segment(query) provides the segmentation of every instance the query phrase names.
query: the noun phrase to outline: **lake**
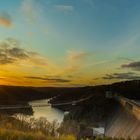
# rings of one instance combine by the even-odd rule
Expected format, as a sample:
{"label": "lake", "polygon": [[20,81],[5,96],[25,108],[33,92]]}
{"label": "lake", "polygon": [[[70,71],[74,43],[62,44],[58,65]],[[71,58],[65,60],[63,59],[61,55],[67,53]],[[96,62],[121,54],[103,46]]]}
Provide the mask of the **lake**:
{"label": "lake", "polygon": [[48,104],[49,99],[48,101],[48,99],[43,99],[45,100],[38,100],[30,102],[28,103],[32,106],[33,112],[34,112],[33,117],[37,119],[37,118],[44,117],[49,121],[51,122],[55,120],[59,121],[57,122],[62,122],[64,117],[64,112],[56,108],[49,106],[38,107],[34,107],[34,105],[47,104]]}

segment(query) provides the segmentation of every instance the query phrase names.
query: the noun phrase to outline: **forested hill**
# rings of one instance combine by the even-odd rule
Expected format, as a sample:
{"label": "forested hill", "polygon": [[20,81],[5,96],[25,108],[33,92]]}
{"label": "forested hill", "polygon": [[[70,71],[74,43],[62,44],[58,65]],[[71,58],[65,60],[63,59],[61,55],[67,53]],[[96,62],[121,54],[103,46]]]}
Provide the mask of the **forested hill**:
{"label": "forested hill", "polygon": [[106,91],[111,91],[112,93],[121,94],[121,95],[129,98],[140,99],[140,80],[136,80],[132,81],[129,81],[116,83],[109,85],[94,86],[84,87],[71,88],[47,87],[30,87],[12,86],[0,86],[0,101],[1,103],[5,103],[21,101],[28,101],[52,97],[57,96],[56,101],[68,100],[77,99],[82,97],[86,97],[92,94],[99,94],[99,96],[102,95],[104,96]]}
{"label": "forested hill", "polygon": [[91,96],[91,98],[83,102],[79,103],[78,103],[75,105],[65,105],[59,106],[59,109],[65,110],[69,110],[70,111],[69,115],[65,117],[65,119],[66,121],[70,119],[79,121],[77,122],[85,122],[89,125],[97,125],[104,124],[108,119],[114,112],[119,106],[118,102],[115,99],[111,98],[113,99],[106,98],[106,92],[108,91],[112,93],[112,94],[116,94],[127,97],[131,99],[133,98],[134,99],[140,100],[140,81],[125,81],[127,82],[123,82],[115,83],[111,85],[106,85],[91,87],[83,87],[83,88],[70,90],[66,93],[61,94],[61,95],[51,101],[53,103],[60,103],[68,101],[72,101],[76,100],[89,96]]}
{"label": "forested hill", "polygon": [[[131,99],[135,99],[140,100],[140,81],[138,80],[136,81],[129,81],[116,83],[109,85],[94,86],[82,87],[67,88],[49,87],[29,87],[9,86],[0,86],[0,105],[15,104],[23,104],[28,105],[28,102],[33,100],[44,99],[54,97],[52,101],[51,99],[51,103],[60,103],[72,101],[75,101],[83,98],[92,97],[84,102],[76,104],[77,105],[63,105],[56,108],[58,108],[66,111],[71,110],[70,116],[68,117],[72,117],[74,119],[87,120],[89,117],[88,121],[90,122],[99,121],[105,120],[112,111],[116,106],[116,102],[112,99],[107,99],[106,96],[106,91],[110,91],[114,94],[116,94],[127,97]],[[30,107],[29,111],[23,110],[16,110],[16,112],[23,112],[32,113],[31,109]],[[6,110],[7,113],[11,112],[9,111],[11,110]]]}
{"label": "forested hill", "polygon": [[140,100],[140,80],[134,80],[132,81],[128,81],[115,83],[111,85],[108,85],[107,88],[108,90],[114,92],[112,93],[120,94],[120,95],[131,99],[135,99]]}

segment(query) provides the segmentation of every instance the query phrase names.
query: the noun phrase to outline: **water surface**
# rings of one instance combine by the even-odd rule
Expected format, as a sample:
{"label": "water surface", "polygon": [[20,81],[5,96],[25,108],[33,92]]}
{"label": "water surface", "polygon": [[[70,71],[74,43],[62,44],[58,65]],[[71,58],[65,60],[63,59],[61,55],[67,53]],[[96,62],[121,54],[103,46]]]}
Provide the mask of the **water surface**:
{"label": "water surface", "polygon": [[58,120],[58,122],[62,122],[62,121],[64,117],[64,112],[56,108],[49,106],[38,107],[34,107],[34,105],[49,104],[48,101],[48,99],[43,99],[45,100],[38,100],[30,102],[29,104],[32,106],[34,114],[33,115],[34,118],[37,118],[44,117],[49,121],[51,122],[55,120]]}

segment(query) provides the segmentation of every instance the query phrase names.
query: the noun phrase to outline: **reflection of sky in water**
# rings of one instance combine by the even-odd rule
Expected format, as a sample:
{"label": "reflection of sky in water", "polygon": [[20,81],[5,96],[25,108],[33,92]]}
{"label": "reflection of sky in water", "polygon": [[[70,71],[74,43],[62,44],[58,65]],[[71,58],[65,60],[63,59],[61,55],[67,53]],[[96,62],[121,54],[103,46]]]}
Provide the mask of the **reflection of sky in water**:
{"label": "reflection of sky in water", "polygon": [[[33,107],[34,115],[33,115],[35,118],[46,117],[48,121],[58,120],[60,123],[62,121],[64,116],[64,112],[61,111],[61,110],[54,108],[50,107],[52,106],[47,106],[45,107]],[[31,102],[28,104],[32,105],[47,104],[48,102],[48,100],[38,100],[36,101]]]}

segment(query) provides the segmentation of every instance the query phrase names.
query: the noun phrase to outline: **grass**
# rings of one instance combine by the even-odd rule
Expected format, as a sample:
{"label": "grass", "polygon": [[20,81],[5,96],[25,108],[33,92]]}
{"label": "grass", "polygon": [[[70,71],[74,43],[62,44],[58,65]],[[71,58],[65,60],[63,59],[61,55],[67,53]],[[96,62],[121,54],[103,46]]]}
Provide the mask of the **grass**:
{"label": "grass", "polygon": [[10,130],[2,128],[0,128],[0,140],[76,140],[76,139],[73,135],[61,136],[58,138],[56,138],[52,136],[46,136],[41,132],[39,132],[39,131],[35,133],[31,132],[24,132],[16,130]]}
{"label": "grass", "polygon": [[29,132],[24,132],[16,130],[7,130],[9,129],[0,128],[0,139],[3,140],[47,140],[45,136],[45,135],[40,132],[35,133]]}
{"label": "grass", "polygon": [[18,116],[18,119],[15,119],[17,118],[1,115],[0,116],[0,140],[75,140],[77,139],[73,136],[75,135],[61,135],[59,138],[56,134],[57,130],[60,125],[55,121],[51,123],[44,118],[36,119],[32,118],[27,121],[25,116]]}

